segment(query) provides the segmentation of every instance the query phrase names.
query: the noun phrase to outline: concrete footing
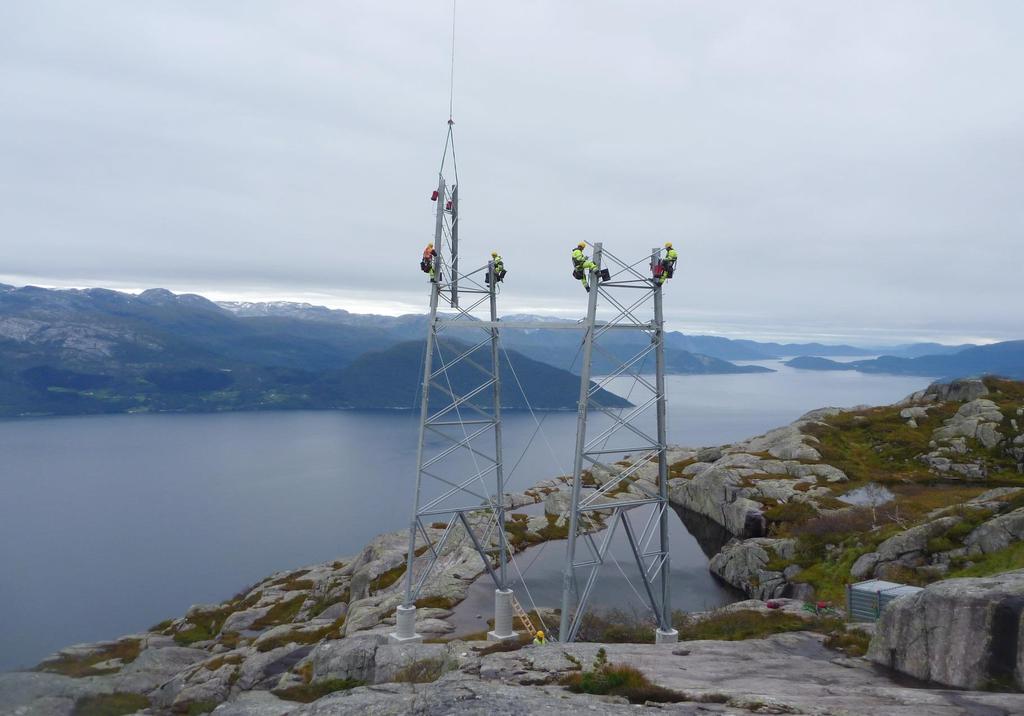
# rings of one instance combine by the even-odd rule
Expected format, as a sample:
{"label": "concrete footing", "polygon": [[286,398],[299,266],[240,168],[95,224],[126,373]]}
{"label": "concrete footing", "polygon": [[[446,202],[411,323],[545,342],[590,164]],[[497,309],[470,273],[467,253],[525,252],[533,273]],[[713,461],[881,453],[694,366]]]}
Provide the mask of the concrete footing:
{"label": "concrete footing", "polygon": [[418,643],[423,641],[423,636],[415,632],[416,612],[416,606],[407,606],[399,605],[396,611],[396,630],[389,635],[389,643]]}
{"label": "concrete footing", "polygon": [[663,644],[678,643],[678,631],[675,629],[671,629],[667,631],[664,631],[660,629],[656,629],[655,638],[655,644]]}
{"label": "concrete footing", "polygon": [[513,616],[512,605],[513,593],[511,589],[499,590],[495,589],[495,623],[493,631],[487,633],[488,641],[502,642],[517,639],[519,634],[513,629]]}

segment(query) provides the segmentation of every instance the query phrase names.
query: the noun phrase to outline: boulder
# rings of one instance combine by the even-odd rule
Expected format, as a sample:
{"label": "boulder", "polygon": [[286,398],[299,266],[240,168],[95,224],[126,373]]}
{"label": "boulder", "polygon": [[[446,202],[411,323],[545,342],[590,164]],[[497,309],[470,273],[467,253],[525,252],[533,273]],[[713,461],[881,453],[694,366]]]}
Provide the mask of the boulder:
{"label": "boulder", "polygon": [[983,423],[978,426],[976,437],[985,448],[990,449],[994,447],[1003,441],[1004,437],[997,429],[997,423]]}
{"label": "boulder", "polygon": [[180,712],[187,711],[190,704],[198,702],[211,702],[220,703],[227,699],[238,673],[239,665],[225,662],[216,668],[211,669],[204,665],[180,672],[149,695],[153,705],[161,709]]}
{"label": "boulder", "polygon": [[964,540],[964,544],[972,554],[995,552],[1024,539],[1024,508],[1020,508],[1009,513],[994,518],[983,523],[974,529]]}
{"label": "boulder", "polygon": [[692,472],[692,479],[678,478],[669,481],[669,498],[675,504],[710,518],[738,537],[758,537],[764,535],[767,528],[761,504],[741,496],[741,490],[736,486],[742,477],[733,469],[698,463],[688,467],[684,474],[691,468],[703,467]]}
{"label": "boulder", "polygon": [[368,682],[374,682],[375,656],[377,649],[387,638],[382,634],[370,634],[350,637],[343,639],[322,642],[315,647],[310,656],[313,667],[313,681],[317,682],[335,679],[353,679]]}
{"label": "boulder", "polygon": [[266,688],[273,687],[280,675],[288,671],[304,658],[313,651],[313,645],[288,644],[266,652],[250,651],[240,666],[239,674],[237,678],[237,685],[239,689],[247,691],[259,686]]}
{"label": "boulder", "polygon": [[897,534],[881,543],[877,549],[878,561],[893,561],[909,555],[923,553],[929,540],[942,535],[952,527],[962,521],[960,517],[954,516],[947,516],[912,528]]}
{"label": "boulder", "polygon": [[375,655],[374,674],[374,683],[394,682],[398,676],[402,680],[416,680],[417,675],[421,677],[439,675],[455,665],[449,661],[447,647],[443,644],[421,644],[386,644],[378,647]]}
{"label": "boulder", "polygon": [[712,558],[708,569],[725,581],[755,598],[764,600],[783,596],[786,590],[787,582],[782,572],[766,569],[766,564],[776,555],[785,559],[792,557],[795,541],[786,539],[756,538],[745,540],[733,540]]}
{"label": "boulder", "polygon": [[875,552],[870,552],[859,557],[852,566],[850,572],[851,576],[855,579],[864,579],[873,575],[875,568],[881,557],[879,553]]}
{"label": "boulder", "polygon": [[916,594],[899,598],[888,605],[883,612],[867,655],[870,660],[918,678],[960,688],[980,688],[993,681],[1014,680],[1018,687],[1024,686],[1020,637],[1022,612],[1024,608],[1024,569],[984,578],[950,579],[935,583]]}
{"label": "boulder", "polygon": [[986,399],[976,399],[961,406],[957,411],[956,416],[966,418],[977,417],[986,422],[1002,422],[1003,416],[997,405],[993,401]]}
{"label": "boulder", "polygon": [[229,702],[218,706],[213,713],[217,716],[282,716],[295,710],[296,702],[283,700],[266,691],[249,691],[240,694]]}
{"label": "boulder", "polygon": [[989,393],[988,389],[980,379],[960,379],[945,383],[934,383],[926,389],[924,397],[943,402],[948,401],[957,402],[972,401]]}

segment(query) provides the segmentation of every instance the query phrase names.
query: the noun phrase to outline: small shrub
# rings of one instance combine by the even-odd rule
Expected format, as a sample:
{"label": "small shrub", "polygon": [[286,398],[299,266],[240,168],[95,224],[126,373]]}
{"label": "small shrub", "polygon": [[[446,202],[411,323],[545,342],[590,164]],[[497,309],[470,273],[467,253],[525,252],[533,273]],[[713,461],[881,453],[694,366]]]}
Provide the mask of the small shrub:
{"label": "small shrub", "polygon": [[110,694],[101,694],[82,697],[75,702],[73,716],[119,716],[135,713],[140,710],[149,708],[151,704],[148,698],[139,694],[114,692]]}
{"label": "small shrub", "polygon": [[326,695],[339,691],[351,689],[365,684],[365,682],[352,679],[333,679],[275,690],[272,693],[281,699],[303,703],[310,703]]}
{"label": "small shrub", "polygon": [[782,523],[799,523],[804,522],[817,516],[818,512],[814,506],[806,502],[788,501],[769,507],[763,511],[765,518],[771,522]]}
{"label": "small shrub", "polygon": [[870,531],[873,526],[871,510],[865,507],[852,507],[819,515],[793,526],[789,530],[790,536],[810,538],[814,540],[827,539],[832,542],[841,541],[844,537]]}
{"label": "small shrub", "polygon": [[653,684],[644,674],[634,667],[626,665],[614,665],[607,663],[606,655],[603,648],[598,653],[598,657],[593,670],[569,673],[559,682],[575,693],[622,696],[635,704],[643,704],[648,702],[667,703],[674,703],[688,700],[684,694]]}

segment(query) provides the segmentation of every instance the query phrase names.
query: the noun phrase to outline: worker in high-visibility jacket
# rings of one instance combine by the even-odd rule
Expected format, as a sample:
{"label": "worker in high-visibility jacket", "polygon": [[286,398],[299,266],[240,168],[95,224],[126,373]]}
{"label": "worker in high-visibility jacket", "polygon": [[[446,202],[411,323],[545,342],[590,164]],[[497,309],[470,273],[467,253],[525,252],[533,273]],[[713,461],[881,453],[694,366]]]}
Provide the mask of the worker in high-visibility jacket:
{"label": "worker in high-visibility jacket", "polygon": [[424,249],[420,267],[423,272],[428,273],[429,277],[432,282],[435,280],[435,270],[434,266],[437,253],[432,242],[430,242]]}
{"label": "worker in high-visibility jacket", "polygon": [[491,255],[493,266],[493,271],[496,282],[502,282],[506,272],[504,266],[503,259],[497,251],[492,251]]}
{"label": "worker in high-visibility jacket", "polygon": [[542,630],[538,630],[534,639],[533,642],[534,645],[546,645],[547,643],[544,632]]}
{"label": "worker in high-visibility jacket", "polygon": [[664,283],[667,279],[673,278],[678,257],[678,253],[673,247],[672,242],[665,242],[665,252],[664,257],[661,261],[662,271],[659,277],[659,285]]}
{"label": "worker in high-visibility jacket", "polygon": [[597,269],[597,265],[588,257],[584,253],[585,244],[581,242],[572,250],[573,273],[574,277],[580,280],[584,288],[589,292],[590,290],[587,279],[587,273],[588,271]]}

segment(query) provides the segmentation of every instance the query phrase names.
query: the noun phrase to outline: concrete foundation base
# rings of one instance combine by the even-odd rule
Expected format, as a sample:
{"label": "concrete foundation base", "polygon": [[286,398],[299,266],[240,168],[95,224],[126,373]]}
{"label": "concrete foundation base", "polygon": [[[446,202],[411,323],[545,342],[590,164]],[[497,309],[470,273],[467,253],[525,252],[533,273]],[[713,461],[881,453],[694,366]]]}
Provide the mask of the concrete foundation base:
{"label": "concrete foundation base", "polygon": [[396,611],[396,630],[389,635],[389,643],[418,643],[423,641],[423,636],[415,632],[416,610],[416,606],[405,606],[399,605]]}
{"label": "concrete foundation base", "polygon": [[499,590],[495,589],[495,623],[494,630],[487,633],[487,641],[503,642],[518,639],[518,634],[513,628],[513,614],[512,605],[513,593],[511,589]]}
{"label": "concrete foundation base", "polygon": [[678,643],[678,632],[675,628],[667,631],[663,631],[660,629],[656,629],[655,639],[655,644],[663,644]]}

